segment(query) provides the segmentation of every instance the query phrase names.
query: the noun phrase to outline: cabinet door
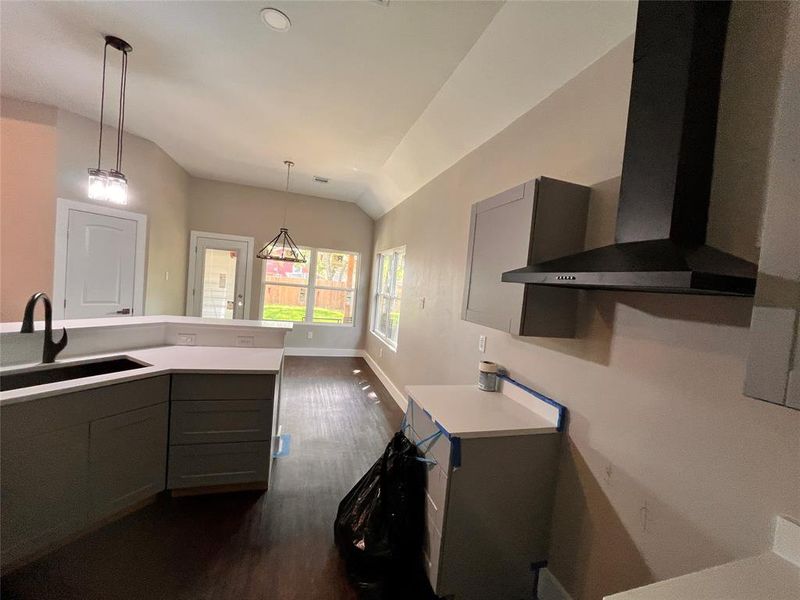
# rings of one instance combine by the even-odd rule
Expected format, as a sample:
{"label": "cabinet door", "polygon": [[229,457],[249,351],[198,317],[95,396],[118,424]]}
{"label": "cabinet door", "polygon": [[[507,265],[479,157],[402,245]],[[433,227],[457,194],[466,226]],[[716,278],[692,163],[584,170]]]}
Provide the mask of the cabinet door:
{"label": "cabinet door", "polygon": [[0,511],[0,531],[2,535],[2,564],[7,565],[83,528],[87,518],[87,471],[89,440],[89,424],[82,424],[19,439],[3,439],[1,456]]}
{"label": "cabinet door", "polygon": [[522,309],[524,285],[501,282],[501,273],[527,265],[533,216],[535,182],[531,181],[473,205],[472,211],[462,316],[465,320],[515,334],[519,332]]}
{"label": "cabinet door", "polygon": [[122,510],[165,489],[167,442],[168,402],[93,421],[90,426],[90,453],[91,519],[102,518]]}

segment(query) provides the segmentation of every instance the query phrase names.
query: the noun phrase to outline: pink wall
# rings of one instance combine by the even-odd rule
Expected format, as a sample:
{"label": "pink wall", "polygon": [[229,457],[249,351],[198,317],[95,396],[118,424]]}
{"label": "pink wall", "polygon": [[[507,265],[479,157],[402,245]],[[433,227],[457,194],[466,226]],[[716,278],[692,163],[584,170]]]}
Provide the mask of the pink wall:
{"label": "pink wall", "polygon": [[25,103],[3,101],[0,123],[0,322],[21,320],[25,303],[32,292],[42,291],[52,294],[55,215],[53,206],[56,195],[56,111],[48,107]]}

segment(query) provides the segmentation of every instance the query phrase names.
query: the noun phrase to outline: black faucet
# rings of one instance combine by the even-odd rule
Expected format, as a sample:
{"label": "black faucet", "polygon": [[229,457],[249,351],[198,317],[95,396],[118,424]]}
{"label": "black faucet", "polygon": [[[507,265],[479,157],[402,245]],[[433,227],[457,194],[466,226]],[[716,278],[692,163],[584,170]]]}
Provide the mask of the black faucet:
{"label": "black faucet", "polygon": [[36,304],[40,299],[44,302],[45,314],[45,323],[43,353],[42,363],[53,363],[56,357],[66,346],[68,341],[66,328],[63,329],[63,334],[59,342],[55,343],[52,338],[52,305],[47,295],[43,291],[33,295],[26,304],[22,326],[20,332],[23,333],[34,333],[33,315]]}

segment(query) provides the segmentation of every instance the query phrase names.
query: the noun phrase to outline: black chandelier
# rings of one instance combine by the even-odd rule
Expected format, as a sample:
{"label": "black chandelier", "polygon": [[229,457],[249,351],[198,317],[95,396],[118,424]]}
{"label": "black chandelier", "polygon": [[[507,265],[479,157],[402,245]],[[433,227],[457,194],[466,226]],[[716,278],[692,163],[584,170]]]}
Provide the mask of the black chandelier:
{"label": "black chandelier", "polygon": [[[290,235],[286,223],[286,219],[288,208],[289,199],[287,196],[284,212],[283,225],[280,229],[278,234],[271,240],[265,244],[256,256],[261,259],[268,260],[274,260],[288,262],[305,263],[307,259],[293,240]],[[287,160],[283,162],[287,167],[286,193],[289,192],[290,175],[291,169],[295,164],[291,161]]]}

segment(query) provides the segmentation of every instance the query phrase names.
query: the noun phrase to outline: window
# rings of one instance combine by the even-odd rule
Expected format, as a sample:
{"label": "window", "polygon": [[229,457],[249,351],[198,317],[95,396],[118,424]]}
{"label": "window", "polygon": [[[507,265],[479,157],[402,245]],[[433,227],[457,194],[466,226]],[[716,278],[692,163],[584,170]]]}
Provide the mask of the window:
{"label": "window", "polygon": [[317,250],[304,247],[300,249],[309,260],[305,263],[297,263],[269,260],[264,261],[264,297],[262,319],[267,320],[353,326],[358,272],[358,257],[356,253],[331,250]]}
{"label": "window", "polygon": [[379,253],[377,264],[378,279],[376,288],[372,326],[372,332],[392,347],[396,347],[397,343],[404,272],[405,247],[401,247]]}

